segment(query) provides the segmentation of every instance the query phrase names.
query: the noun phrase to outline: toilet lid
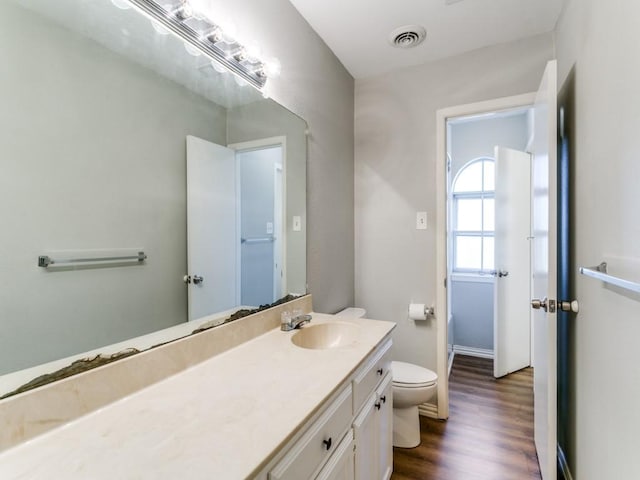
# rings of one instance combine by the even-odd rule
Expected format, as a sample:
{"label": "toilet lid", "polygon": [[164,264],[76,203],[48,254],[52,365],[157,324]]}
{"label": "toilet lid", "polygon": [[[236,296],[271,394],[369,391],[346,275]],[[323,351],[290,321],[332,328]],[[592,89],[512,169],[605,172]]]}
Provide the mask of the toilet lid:
{"label": "toilet lid", "polygon": [[398,361],[394,361],[391,363],[393,383],[406,388],[415,387],[421,387],[434,384],[437,380],[437,374],[430,370],[417,365]]}

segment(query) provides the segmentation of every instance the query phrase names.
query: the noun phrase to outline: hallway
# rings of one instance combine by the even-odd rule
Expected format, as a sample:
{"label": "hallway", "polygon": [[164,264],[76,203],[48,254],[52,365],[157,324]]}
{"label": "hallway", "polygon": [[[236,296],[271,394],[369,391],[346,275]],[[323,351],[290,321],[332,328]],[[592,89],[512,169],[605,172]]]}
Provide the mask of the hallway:
{"label": "hallway", "polygon": [[404,449],[394,448],[394,471],[391,480],[514,480],[541,479],[533,439],[533,370],[528,368],[496,380],[493,376],[492,360],[466,356],[456,355],[449,381],[450,395],[450,418],[447,422],[421,417],[421,445],[414,449]]}

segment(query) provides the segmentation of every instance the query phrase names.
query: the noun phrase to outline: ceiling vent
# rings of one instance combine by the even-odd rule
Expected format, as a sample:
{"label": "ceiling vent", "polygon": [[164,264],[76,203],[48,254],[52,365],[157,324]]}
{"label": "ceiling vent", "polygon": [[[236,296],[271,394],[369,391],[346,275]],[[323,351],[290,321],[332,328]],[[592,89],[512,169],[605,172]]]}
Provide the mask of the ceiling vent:
{"label": "ceiling vent", "polygon": [[412,48],[422,43],[426,36],[426,31],[423,27],[416,25],[408,25],[397,28],[390,33],[389,37],[389,41],[392,46],[399,48]]}

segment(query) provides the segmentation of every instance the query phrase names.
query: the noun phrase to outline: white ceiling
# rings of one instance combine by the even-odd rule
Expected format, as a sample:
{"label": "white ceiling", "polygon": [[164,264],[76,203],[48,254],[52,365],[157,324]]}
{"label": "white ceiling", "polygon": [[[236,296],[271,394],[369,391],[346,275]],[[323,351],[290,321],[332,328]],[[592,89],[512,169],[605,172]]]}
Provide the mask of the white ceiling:
{"label": "white ceiling", "polygon": [[[380,74],[399,68],[420,64],[484,47],[552,31],[563,7],[564,0],[300,0],[289,0],[321,37],[355,78],[363,78]],[[407,49],[394,48],[388,42],[389,33],[396,28],[408,24],[422,25],[427,31],[427,39],[415,48]]]}

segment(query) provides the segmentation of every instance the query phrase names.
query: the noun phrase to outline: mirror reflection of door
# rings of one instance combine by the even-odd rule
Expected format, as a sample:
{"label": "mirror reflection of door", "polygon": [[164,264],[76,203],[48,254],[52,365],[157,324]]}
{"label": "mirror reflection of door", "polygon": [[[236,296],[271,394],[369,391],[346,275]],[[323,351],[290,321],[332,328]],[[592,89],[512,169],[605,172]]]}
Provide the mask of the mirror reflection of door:
{"label": "mirror reflection of door", "polygon": [[234,145],[234,149],[218,145],[189,135],[187,142],[188,277],[189,299],[189,321],[238,306],[255,307],[271,303],[284,295],[285,286],[284,243],[284,146],[266,140]]}

